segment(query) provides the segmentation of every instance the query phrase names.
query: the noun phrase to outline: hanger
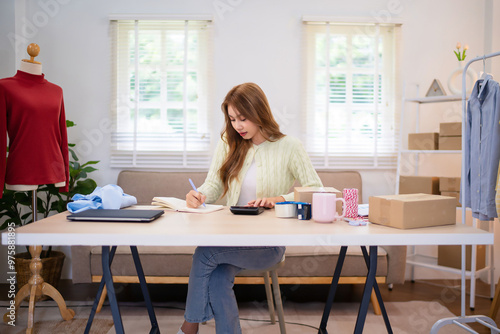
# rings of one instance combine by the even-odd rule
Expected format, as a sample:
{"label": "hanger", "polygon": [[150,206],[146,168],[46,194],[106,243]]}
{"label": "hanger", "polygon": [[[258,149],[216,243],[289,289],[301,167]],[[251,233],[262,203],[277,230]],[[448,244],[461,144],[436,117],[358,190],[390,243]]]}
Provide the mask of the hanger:
{"label": "hanger", "polygon": [[481,73],[481,74],[479,78],[479,80],[483,80],[487,79],[488,75],[490,79],[493,79],[493,75],[489,73],[486,72],[485,67],[485,55],[483,55],[483,71],[479,73]]}

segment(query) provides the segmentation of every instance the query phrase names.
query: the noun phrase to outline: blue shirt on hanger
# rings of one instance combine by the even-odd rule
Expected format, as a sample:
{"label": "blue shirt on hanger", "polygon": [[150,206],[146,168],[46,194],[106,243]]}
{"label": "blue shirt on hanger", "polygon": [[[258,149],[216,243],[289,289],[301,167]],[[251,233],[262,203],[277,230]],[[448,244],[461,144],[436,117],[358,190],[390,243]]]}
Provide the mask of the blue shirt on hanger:
{"label": "blue shirt on hanger", "polygon": [[497,174],[500,156],[500,100],[499,83],[494,81],[489,74],[484,80],[478,80],[475,84],[469,99],[465,128],[465,146],[462,151],[465,156],[465,189],[462,189],[462,206],[471,208],[473,217],[482,220],[491,220],[497,216],[495,202]]}

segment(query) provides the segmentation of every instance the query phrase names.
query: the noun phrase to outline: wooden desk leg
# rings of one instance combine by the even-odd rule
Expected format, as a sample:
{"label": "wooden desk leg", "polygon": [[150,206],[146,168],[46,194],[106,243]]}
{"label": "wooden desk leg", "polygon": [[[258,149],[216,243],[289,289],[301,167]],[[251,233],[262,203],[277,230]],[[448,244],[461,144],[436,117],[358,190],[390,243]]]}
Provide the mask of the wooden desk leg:
{"label": "wooden desk leg", "polygon": [[[17,315],[17,311],[21,303],[25,297],[30,296],[29,303],[28,322],[26,334],[33,334],[34,317],[34,313],[36,298],[46,295],[56,301],[59,307],[61,315],[64,320],[69,320],[74,317],[75,313],[72,309],[68,309],[60,293],[52,286],[44,281],[40,274],[42,267],[42,263],[40,257],[42,246],[30,246],[29,249],[32,259],[30,264],[30,268],[32,275],[27,284],[21,288],[15,298],[15,312]],[[4,315],[4,322],[8,321],[7,314]]]}

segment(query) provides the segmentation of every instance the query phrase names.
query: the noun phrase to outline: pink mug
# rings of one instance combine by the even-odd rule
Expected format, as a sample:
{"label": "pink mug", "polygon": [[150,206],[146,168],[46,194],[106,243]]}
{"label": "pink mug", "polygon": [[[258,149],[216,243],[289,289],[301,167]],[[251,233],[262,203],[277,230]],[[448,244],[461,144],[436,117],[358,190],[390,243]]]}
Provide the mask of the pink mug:
{"label": "pink mug", "polygon": [[344,218],[345,215],[344,208],[341,216],[338,216],[336,210],[336,201],[343,201],[345,209],[345,200],[342,198],[336,198],[336,194],[332,193],[314,193],[312,203],[312,219],[320,223],[330,223],[337,219]]}

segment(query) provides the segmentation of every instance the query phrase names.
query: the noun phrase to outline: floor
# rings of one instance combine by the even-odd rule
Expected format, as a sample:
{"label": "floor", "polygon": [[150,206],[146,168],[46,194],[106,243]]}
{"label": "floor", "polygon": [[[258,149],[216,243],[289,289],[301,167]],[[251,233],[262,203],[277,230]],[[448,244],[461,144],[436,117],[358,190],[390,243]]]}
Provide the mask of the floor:
{"label": "floor", "polygon": [[[389,291],[386,285],[381,285],[381,292],[385,302],[401,302],[415,300],[436,301],[446,307],[455,315],[459,315],[461,310],[460,303],[460,280],[426,280],[425,281],[407,282],[402,285],[395,285],[392,291]],[[324,302],[329,289],[328,285],[282,285],[283,302],[311,303]],[[61,280],[58,289],[67,301],[87,301],[92,302],[97,290],[97,284],[83,284],[73,285],[70,280]],[[184,302],[187,290],[185,285],[174,285],[170,286],[160,285],[150,285],[150,292],[153,302],[162,302],[166,300]],[[485,283],[477,280],[476,304],[473,312],[467,307],[466,311],[467,315],[476,314],[488,315],[491,303],[489,295],[489,286]],[[237,285],[234,290],[239,302],[246,302],[265,301],[265,294],[262,286],[246,285]],[[142,295],[138,284],[117,284],[117,297],[120,302],[128,302],[142,301]],[[336,297],[336,302],[359,302],[363,289],[361,285],[340,285]],[[8,284],[0,284],[0,301],[8,300]],[[473,324],[472,327],[481,334],[491,332],[480,325]],[[494,320],[500,325],[500,311]],[[469,299],[467,295],[467,303]]]}

